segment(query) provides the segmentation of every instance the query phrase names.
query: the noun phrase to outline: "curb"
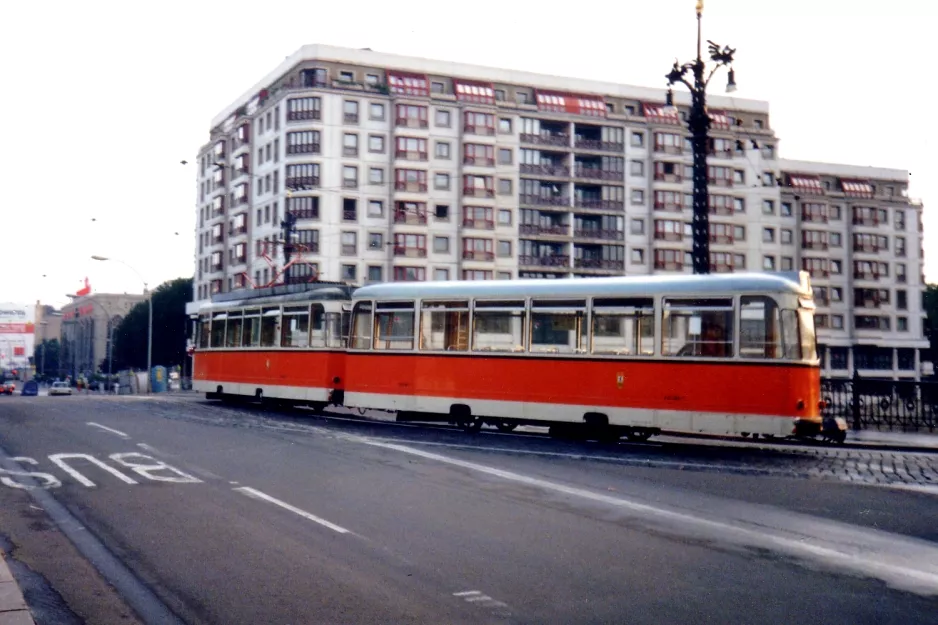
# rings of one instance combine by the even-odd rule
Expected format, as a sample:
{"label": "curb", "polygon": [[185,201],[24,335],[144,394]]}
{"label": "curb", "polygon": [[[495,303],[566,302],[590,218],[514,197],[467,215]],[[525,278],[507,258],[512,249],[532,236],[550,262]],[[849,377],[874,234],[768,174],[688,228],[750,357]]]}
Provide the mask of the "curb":
{"label": "curb", "polygon": [[0,553],[0,625],[36,625],[26,604],[18,584],[12,575],[6,563],[2,553]]}

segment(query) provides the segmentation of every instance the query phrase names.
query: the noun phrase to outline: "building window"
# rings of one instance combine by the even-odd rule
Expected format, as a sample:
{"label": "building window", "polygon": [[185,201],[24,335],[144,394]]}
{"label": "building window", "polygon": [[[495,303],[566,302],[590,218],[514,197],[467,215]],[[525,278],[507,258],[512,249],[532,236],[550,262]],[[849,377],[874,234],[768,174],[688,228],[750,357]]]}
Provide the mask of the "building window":
{"label": "building window", "polygon": [[358,188],[358,168],[355,166],[343,166],[343,188],[349,189]]}
{"label": "building window", "polygon": [[498,226],[510,226],[512,223],[512,213],[510,209],[500,209],[498,212]]}
{"label": "building window", "polygon": [[789,202],[784,202],[781,204],[781,208],[780,212],[781,216],[792,216],[793,214],[792,204]]}
{"label": "building window", "polygon": [[350,157],[356,157],[359,153],[359,138],[357,134],[353,133],[345,133],[343,137],[343,156]]}
{"label": "building window", "polygon": [[763,256],[763,270],[770,271],[774,271],[776,266],[775,256]]}
{"label": "building window", "polygon": [[645,257],[643,248],[631,248],[631,262],[634,264],[645,264]]}
{"label": "building window", "polygon": [[449,269],[444,269],[438,268],[434,270],[434,280],[441,281],[445,281],[449,280]]}
{"label": "building window", "polygon": [[442,221],[448,221],[449,217],[449,205],[435,205],[434,212],[434,219]]}
{"label": "building window", "polygon": [[508,165],[512,164],[512,150],[504,148],[500,148],[498,151],[498,163],[502,165]]}
{"label": "building window", "polygon": [[344,256],[352,256],[357,255],[357,233],[353,232],[341,232],[341,254]]}
{"label": "building window", "polygon": [[633,218],[630,223],[630,230],[631,234],[636,235],[643,235],[645,231],[644,224],[644,219]]}
{"label": "building window", "polygon": [[347,281],[353,281],[357,279],[357,266],[353,264],[342,264],[341,267],[341,279]]}
{"label": "building window", "polygon": [[631,203],[636,205],[640,205],[644,204],[644,190],[640,189],[631,189]]}
{"label": "building window", "polygon": [[774,214],[775,210],[775,206],[774,201],[766,198],[763,202],[763,214]]}
{"label": "building window", "polygon": [[512,180],[508,179],[498,179],[498,195],[510,195],[512,192]]}
{"label": "building window", "polygon": [[426,269],[421,267],[405,267],[397,266],[393,268],[394,276],[394,281],[426,281]]}
{"label": "building window", "polygon": [[345,100],[343,103],[343,119],[345,123],[352,123],[357,124],[359,121],[359,102],[352,100]]}
{"label": "building window", "polygon": [[644,133],[636,132],[632,132],[630,137],[632,147],[644,147]]}
{"label": "building window", "polygon": [[369,249],[376,250],[381,250],[384,245],[383,237],[383,233],[377,232],[369,233]]}
{"label": "building window", "polygon": [[775,240],[775,228],[763,228],[763,235],[762,240],[766,243],[773,243]]}
{"label": "building window", "polygon": [[450,249],[449,241],[449,237],[443,236],[435,236],[433,239],[433,251],[436,253],[449,253]]}
{"label": "building window", "polygon": [[793,257],[781,257],[781,271],[792,271],[793,267]]}
{"label": "building window", "polygon": [[367,280],[370,282],[381,282],[383,278],[383,268],[380,266],[368,266],[368,275]]}
{"label": "building window", "polygon": [[353,198],[343,198],[343,221],[357,221],[357,200]]}
{"label": "building window", "polygon": [[644,172],[644,168],[645,162],[637,160],[631,160],[630,163],[630,174],[633,176],[641,177],[645,175]]}
{"label": "building window", "polygon": [[382,135],[369,135],[369,151],[373,153],[385,153],[385,137]]}
{"label": "building window", "polygon": [[384,170],[380,168],[369,168],[369,183],[372,185],[380,185],[384,184]]}
{"label": "building window", "polygon": [[512,256],[512,246],[511,241],[499,240],[497,243],[496,253],[498,257],[508,258]]}
{"label": "building window", "polygon": [[896,330],[902,332],[908,332],[908,317],[897,317]]}
{"label": "building window", "polygon": [[434,188],[438,190],[448,190],[450,187],[450,175],[447,173],[435,173],[434,178]]}
{"label": "building window", "polygon": [[500,118],[498,122],[498,129],[499,133],[504,134],[510,134],[512,131],[512,123],[511,119],[505,118]]}
{"label": "building window", "polygon": [[447,128],[451,126],[451,114],[449,110],[441,109],[437,109],[435,113],[435,125],[438,127],[445,127]]}
{"label": "building window", "polygon": [[446,142],[439,142],[439,141],[435,143],[435,157],[441,159],[450,159],[451,155],[450,144]]}
{"label": "building window", "polygon": [[368,217],[383,217],[383,200],[369,200],[368,205]]}
{"label": "building window", "polygon": [[369,107],[369,115],[372,120],[385,120],[385,107],[383,103],[371,103]]}

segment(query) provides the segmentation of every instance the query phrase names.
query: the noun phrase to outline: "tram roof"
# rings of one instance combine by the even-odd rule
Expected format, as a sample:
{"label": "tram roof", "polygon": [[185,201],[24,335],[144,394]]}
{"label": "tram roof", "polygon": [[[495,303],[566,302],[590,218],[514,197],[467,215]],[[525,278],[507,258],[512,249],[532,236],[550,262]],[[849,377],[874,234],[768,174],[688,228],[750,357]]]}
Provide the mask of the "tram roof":
{"label": "tram roof", "polygon": [[749,293],[788,293],[803,296],[811,294],[808,272],[752,273],[709,275],[671,275],[625,276],[597,278],[533,279],[487,281],[394,282],[371,285],[357,289],[353,295],[354,299],[429,299],[483,297],[489,298],[522,299],[528,297],[589,296],[610,297],[635,296],[717,294],[744,292]]}
{"label": "tram roof", "polygon": [[288,304],[292,302],[349,300],[355,287],[344,283],[320,282],[252,289],[248,289],[215,295],[210,303],[203,304],[199,310],[207,312],[214,310],[271,305]]}

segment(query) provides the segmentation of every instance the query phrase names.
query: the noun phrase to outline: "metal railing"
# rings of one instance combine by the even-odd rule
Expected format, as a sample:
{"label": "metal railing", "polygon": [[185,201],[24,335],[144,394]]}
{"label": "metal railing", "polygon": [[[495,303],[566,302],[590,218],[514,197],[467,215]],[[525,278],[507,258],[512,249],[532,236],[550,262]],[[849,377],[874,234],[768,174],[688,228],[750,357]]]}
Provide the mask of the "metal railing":
{"label": "metal railing", "polygon": [[822,411],[825,417],[840,417],[846,420],[849,427],[855,430],[870,429],[916,432],[933,432],[938,430],[938,382],[906,380],[897,381],[862,378],[856,376],[852,378],[834,379],[823,379],[821,383],[821,399],[827,403]]}

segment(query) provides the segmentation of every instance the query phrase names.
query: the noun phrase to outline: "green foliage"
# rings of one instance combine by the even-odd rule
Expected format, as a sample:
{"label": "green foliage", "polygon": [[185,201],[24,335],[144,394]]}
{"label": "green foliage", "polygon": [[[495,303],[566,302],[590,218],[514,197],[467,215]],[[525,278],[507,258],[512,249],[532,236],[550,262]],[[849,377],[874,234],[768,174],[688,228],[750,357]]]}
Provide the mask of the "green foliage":
{"label": "green foliage", "polygon": [[930,346],[928,350],[928,357],[923,359],[938,364],[936,357],[938,354],[938,285],[934,284],[928,284],[924,293],[923,302],[924,310],[927,315],[924,326],[925,337],[929,340]]}
{"label": "green foliage", "polygon": [[48,377],[54,378],[59,374],[60,346],[58,339],[42,340],[35,348],[34,353],[34,359],[37,376],[43,376],[43,370]]}
{"label": "green foliage", "polygon": [[[188,318],[185,312],[185,306],[192,298],[192,278],[179,278],[160,285],[152,292],[153,313],[152,366],[162,365],[167,367],[182,364],[186,356],[186,341],[188,334]],[[146,369],[149,303],[145,301],[134,306],[114,332],[113,371],[128,367]]]}

